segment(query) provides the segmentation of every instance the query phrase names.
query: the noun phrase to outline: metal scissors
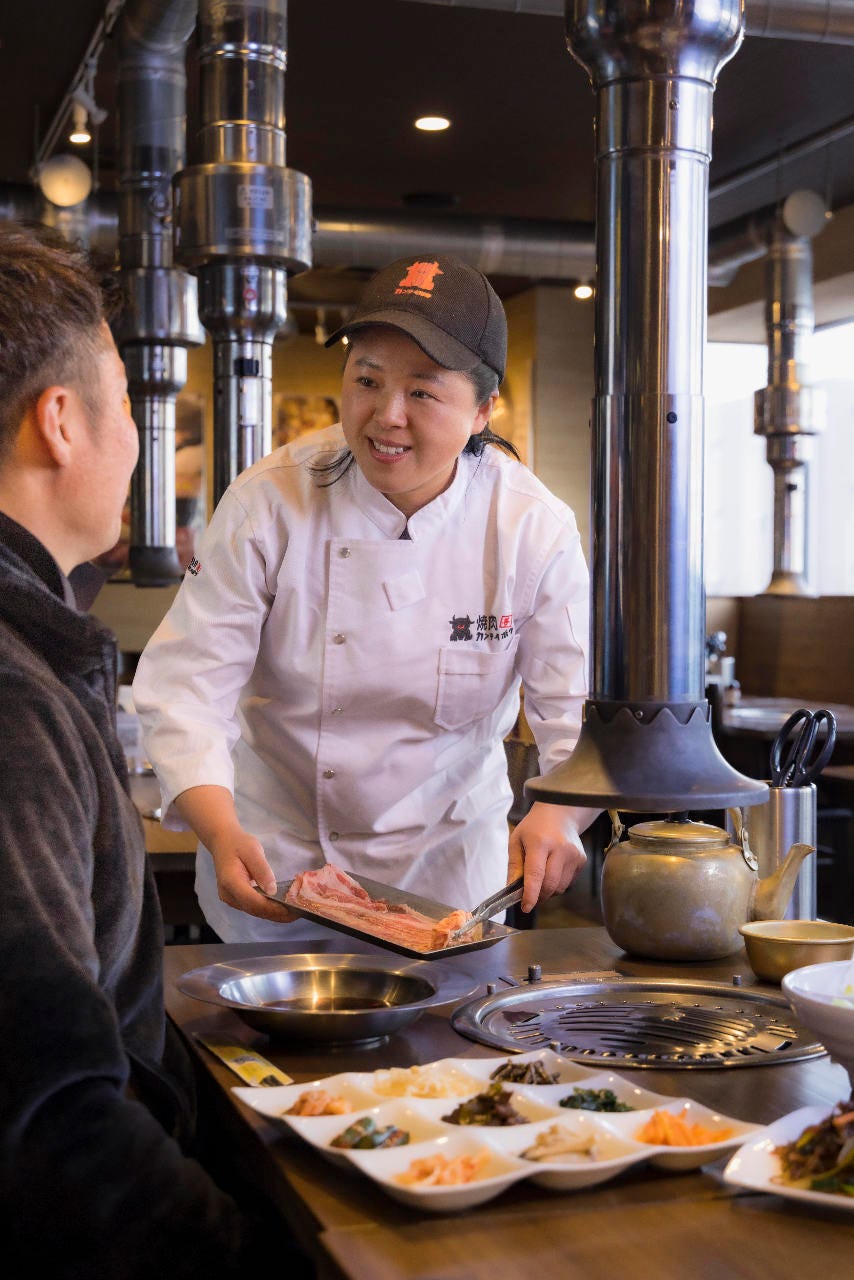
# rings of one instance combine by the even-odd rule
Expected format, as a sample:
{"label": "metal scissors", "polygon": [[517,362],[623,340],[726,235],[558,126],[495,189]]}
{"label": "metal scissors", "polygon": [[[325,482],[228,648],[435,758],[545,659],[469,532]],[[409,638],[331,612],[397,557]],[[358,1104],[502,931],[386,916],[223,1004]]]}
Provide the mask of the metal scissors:
{"label": "metal scissors", "polygon": [[[771,750],[771,780],[774,787],[805,786],[817,776],[830,759],[835,745],[837,729],[835,715],[824,708],[814,712],[801,707],[787,719],[775,738]],[[823,726],[827,729],[822,742],[820,735]]]}

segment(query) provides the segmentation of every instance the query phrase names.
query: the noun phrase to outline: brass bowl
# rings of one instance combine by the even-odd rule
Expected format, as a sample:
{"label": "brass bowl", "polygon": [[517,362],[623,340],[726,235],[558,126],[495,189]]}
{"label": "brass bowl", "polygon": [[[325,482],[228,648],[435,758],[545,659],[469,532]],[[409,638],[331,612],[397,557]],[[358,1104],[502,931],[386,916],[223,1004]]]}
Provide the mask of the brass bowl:
{"label": "brass bowl", "polygon": [[741,926],[739,930],[744,939],[748,960],[755,975],[762,980],[778,984],[784,975],[797,968],[828,961],[854,959],[854,927],[821,920],[780,920],[755,922]]}

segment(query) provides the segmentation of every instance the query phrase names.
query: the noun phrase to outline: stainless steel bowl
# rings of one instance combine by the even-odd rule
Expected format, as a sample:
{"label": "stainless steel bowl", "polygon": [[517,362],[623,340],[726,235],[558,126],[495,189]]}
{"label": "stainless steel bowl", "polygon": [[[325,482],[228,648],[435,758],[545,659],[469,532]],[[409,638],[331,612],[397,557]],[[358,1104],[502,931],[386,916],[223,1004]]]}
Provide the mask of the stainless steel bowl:
{"label": "stainless steel bowl", "polygon": [[176,984],[183,993],[205,1002],[233,1009],[247,1024],[275,1038],[350,1044],[377,1043],[406,1027],[432,1007],[465,998],[478,986],[477,980],[451,966],[422,962],[390,965],[387,960],[364,955],[300,954],[247,959],[244,963],[215,964],[183,974]]}

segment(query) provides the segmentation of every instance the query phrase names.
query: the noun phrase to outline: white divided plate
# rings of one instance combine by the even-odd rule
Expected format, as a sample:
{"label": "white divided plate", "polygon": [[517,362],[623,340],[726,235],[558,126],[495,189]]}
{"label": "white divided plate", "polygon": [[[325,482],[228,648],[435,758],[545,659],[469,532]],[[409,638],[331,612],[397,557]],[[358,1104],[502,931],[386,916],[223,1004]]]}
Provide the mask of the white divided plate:
{"label": "white divided plate", "polygon": [[792,1141],[799,1136],[806,1127],[826,1119],[833,1108],[826,1106],[808,1106],[792,1112],[759,1131],[732,1156],[722,1174],[726,1182],[735,1186],[847,1211],[854,1212],[854,1198],[845,1195],[816,1191],[773,1181],[781,1172],[779,1159],[774,1153],[774,1148]]}
{"label": "white divided plate", "polygon": [[[677,1116],[683,1112],[687,1123],[698,1123],[714,1132],[730,1134],[708,1144],[686,1147],[639,1143],[647,1149],[649,1162],[657,1168],[682,1171],[694,1169],[713,1161],[744,1142],[747,1137],[759,1131],[760,1127],[716,1112],[689,1098],[671,1099],[654,1109],[667,1111]],[[635,1141],[635,1136],[652,1114],[652,1110],[609,1114],[607,1118],[609,1127],[626,1140]]]}
{"label": "white divided plate", "polygon": [[[514,1182],[526,1179],[553,1190],[570,1190],[603,1182],[633,1164],[649,1163],[664,1169],[687,1170],[715,1160],[763,1129],[714,1112],[686,1098],[674,1099],[636,1086],[617,1074],[580,1066],[547,1049],[502,1058],[445,1058],[415,1071],[392,1068],[375,1072],[341,1073],[299,1084],[259,1088],[235,1087],[233,1093],[251,1108],[295,1133],[337,1164],[359,1169],[400,1202],[439,1212],[463,1210],[493,1198]],[[537,1060],[560,1076],[561,1084],[548,1086],[504,1084],[527,1123],[513,1126],[462,1126],[442,1120],[461,1102],[487,1089],[492,1071],[507,1060],[518,1062]],[[409,1168],[413,1159],[441,1151],[449,1158],[488,1149],[491,1155],[482,1175],[472,1182],[454,1186],[414,1187],[397,1183],[395,1175]],[[656,1108],[678,1113],[687,1107],[687,1118],[717,1130],[732,1129],[730,1137],[700,1147],[676,1148],[637,1142],[633,1136]],[[572,1128],[596,1126],[601,1159],[543,1164],[521,1158],[521,1152],[533,1144],[538,1133],[556,1123]],[[411,1143],[399,1148],[351,1151],[329,1147],[331,1140],[365,1114],[371,1114],[378,1124],[394,1124],[411,1132]],[[607,1089],[639,1109],[620,1113],[596,1113],[559,1107],[558,1102],[576,1086]],[[308,1117],[285,1114],[303,1093],[320,1090],[349,1102],[353,1110],[342,1115]],[[393,1094],[374,1091],[378,1081],[401,1091]],[[811,1192],[802,1194],[809,1199],[838,1200]]]}
{"label": "white divided plate", "polygon": [[[564,1191],[593,1186],[614,1177],[631,1165],[649,1160],[649,1148],[644,1144],[629,1140],[613,1131],[604,1115],[580,1111],[564,1112],[559,1117],[541,1121],[531,1126],[517,1126],[488,1130],[490,1143],[508,1155],[523,1159],[529,1170],[528,1178],[538,1185],[553,1190]],[[562,1131],[593,1140],[594,1144],[590,1155],[581,1154],[545,1161],[524,1158],[523,1152],[535,1145],[538,1136],[556,1126]]]}
{"label": "white divided plate", "polygon": [[[481,1129],[476,1134],[470,1130],[465,1132],[447,1133],[435,1141],[414,1148],[409,1146],[377,1151],[350,1151],[347,1155],[348,1160],[379,1185],[392,1197],[407,1205],[418,1209],[439,1212],[461,1211],[490,1200],[514,1183],[528,1176],[528,1164],[508,1155],[483,1138]],[[451,1160],[461,1156],[471,1156],[485,1150],[489,1153],[488,1160],[476,1178],[468,1183],[450,1186],[414,1186],[401,1184],[397,1179],[416,1159],[440,1154]]]}

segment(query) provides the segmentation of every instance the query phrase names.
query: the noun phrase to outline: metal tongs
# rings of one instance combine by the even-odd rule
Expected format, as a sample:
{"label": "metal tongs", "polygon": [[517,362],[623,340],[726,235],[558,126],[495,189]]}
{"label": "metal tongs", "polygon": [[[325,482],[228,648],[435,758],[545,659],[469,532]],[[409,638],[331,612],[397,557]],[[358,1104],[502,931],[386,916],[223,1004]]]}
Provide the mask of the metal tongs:
{"label": "metal tongs", "polygon": [[447,946],[453,946],[464,938],[476,925],[481,924],[500,911],[520,901],[523,895],[524,875],[519,877],[485,899],[474,908],[470,918],[461,926],[449,934]]}

